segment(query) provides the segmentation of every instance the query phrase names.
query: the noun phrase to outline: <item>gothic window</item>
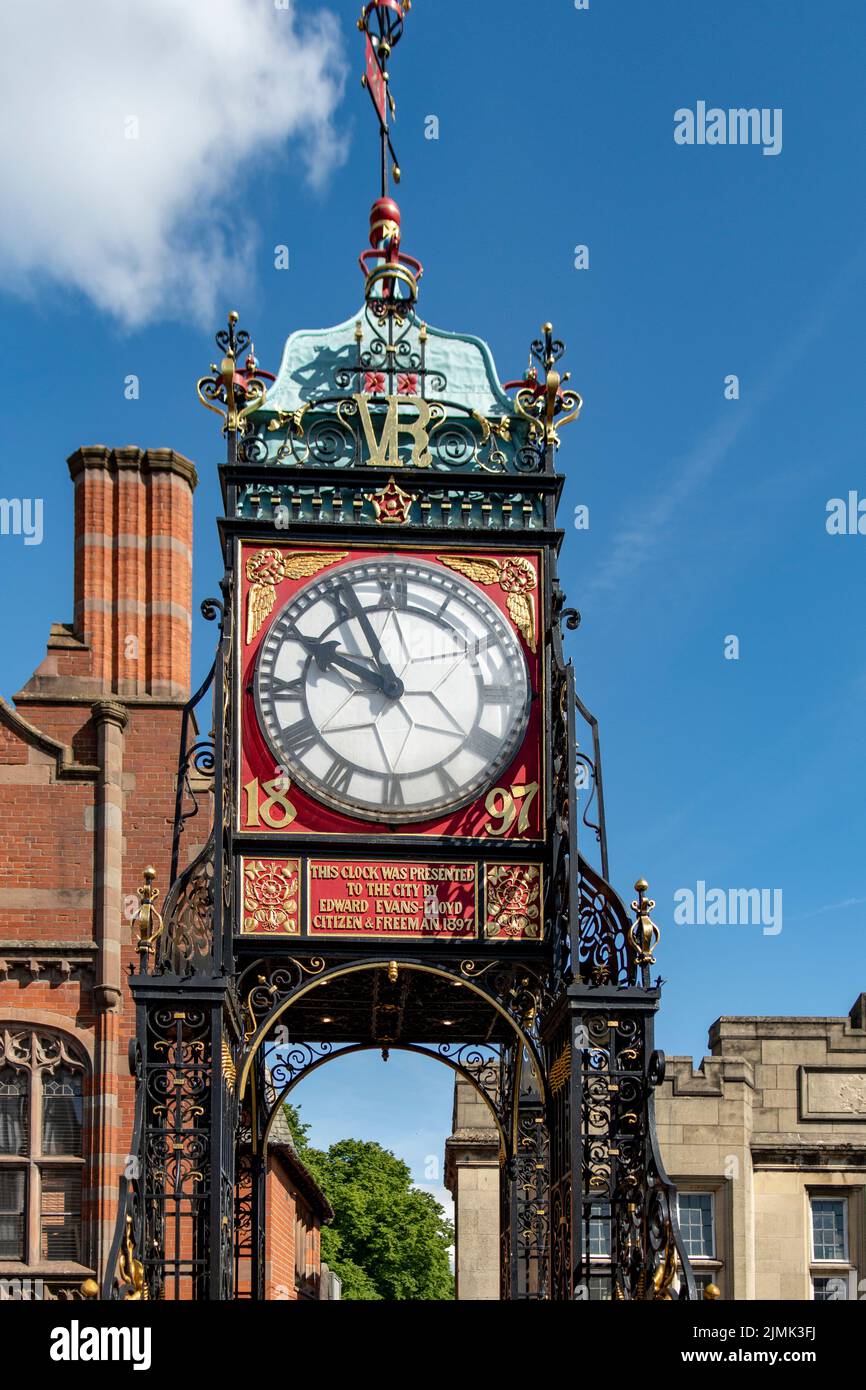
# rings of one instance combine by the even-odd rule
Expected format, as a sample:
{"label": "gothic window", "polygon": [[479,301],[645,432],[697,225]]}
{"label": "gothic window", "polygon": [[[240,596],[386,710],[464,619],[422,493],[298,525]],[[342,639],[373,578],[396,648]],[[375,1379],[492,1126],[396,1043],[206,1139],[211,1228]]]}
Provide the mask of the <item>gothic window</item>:
{"label": "gothic window", "polygon": [[16,1262],[31,1265],[84,1263],[81,1229],[81,1198],[84,1163],[83,1134],[83,1088],[87,1063],[75,1042],[60,1034],[32,1027],[6,1026],[0,1033],[0,1262]]}

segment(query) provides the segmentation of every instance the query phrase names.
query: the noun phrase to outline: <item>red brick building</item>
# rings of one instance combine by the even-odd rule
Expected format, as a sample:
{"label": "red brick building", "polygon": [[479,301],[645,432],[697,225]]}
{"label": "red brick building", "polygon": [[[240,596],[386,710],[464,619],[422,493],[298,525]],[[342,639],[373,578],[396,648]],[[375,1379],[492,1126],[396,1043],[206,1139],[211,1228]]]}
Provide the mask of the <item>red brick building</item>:
{"label": "red brick building", "polygon": [[[163,896],[168,887],[178,751],[183,708],[189,697],[192,614],[192,501],[197,479],[193,464],[170,449],[107,448],[81,448],[68,461],[75,492],[74,621],[52,625],[43,662],[10,705],[0,699],[0,813],[7,829],[0,857],[0,1280],[40,1280],[47,1297],[102,1275],[114,1229],[119,1178],[126,1164],[132,1126],[133,1086],[127,1058],[135,1015],[124,979],[134,959],[132,921],[144,865],[153,864]],[[319,1283],[318,1225],[330,1214],[326,1202],[283,1135],[271,1154],[269,1223],[274,1222],[270,1280],[295,1296],[309,1296]],[[184,836],[182,866],[199,853],[209,829],[206,804]],[[297,1217],[312,1231],[298,1257]]]}

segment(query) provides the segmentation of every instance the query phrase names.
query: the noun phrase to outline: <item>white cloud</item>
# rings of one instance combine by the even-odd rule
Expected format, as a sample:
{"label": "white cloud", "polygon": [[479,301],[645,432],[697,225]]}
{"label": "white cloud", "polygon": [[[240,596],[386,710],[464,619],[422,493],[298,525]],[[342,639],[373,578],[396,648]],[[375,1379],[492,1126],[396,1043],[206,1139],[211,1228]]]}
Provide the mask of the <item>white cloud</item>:
{"label": "white cloud", "polygon": [[[292,3],[281,9],[271,0],[29,0],[6,19],[0,52],[0,87],[5,138],[0,147],[4,213],[0,223],[0,270],[5,288],[30,295],[53,285],[76,289],[130,328],[163,316],[211,321],[216,294],[252,278],[247,260],[255,238],[251,213],[256,187],[296,177],[294,163],[279,147],[293,137],[312,183],[321,182],[343,154],[332,120],[345,77],[337,22],[324,11],[302,23]],[[135,120],[139,138],[127,138]]]}

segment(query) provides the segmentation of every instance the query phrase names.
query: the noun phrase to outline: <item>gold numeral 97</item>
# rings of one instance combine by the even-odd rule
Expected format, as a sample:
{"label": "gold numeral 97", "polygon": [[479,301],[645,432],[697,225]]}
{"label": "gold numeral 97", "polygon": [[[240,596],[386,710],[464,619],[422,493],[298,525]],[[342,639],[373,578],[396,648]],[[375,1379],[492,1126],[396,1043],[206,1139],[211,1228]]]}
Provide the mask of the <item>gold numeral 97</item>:
{"label": "gold numeral 97", "polygon": [[[510,789],[499,787],[490,790],[484,803],[491,818],[484,826],[484,833],[496,837],[503,837],[509,830],[517,819],[517,834],[523,834],[529,829],[531,806],[539,790],[539,782],[533,782],[529,784],[513,784]],[[518,818],[517,801],[522,802]]]}

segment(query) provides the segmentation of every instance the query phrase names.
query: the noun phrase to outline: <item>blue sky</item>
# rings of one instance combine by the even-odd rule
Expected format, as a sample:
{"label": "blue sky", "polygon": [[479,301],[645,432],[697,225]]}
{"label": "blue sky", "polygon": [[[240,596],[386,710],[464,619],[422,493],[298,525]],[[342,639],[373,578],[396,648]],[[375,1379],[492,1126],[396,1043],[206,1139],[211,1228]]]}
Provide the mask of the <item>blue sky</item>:
{"label": "blue sky", "polygon": [[[506,381],[521,374],[530,340],[547,317],[568,344],[566,364],[586,403],[581,420],[563,432],[563,581],[584,622],[568,642],[583,699],[601,719],[612,877],[624,897],[643,874],[657,903],[659,969],[667,982],[657,1035],[667,1052],[703,1054],[708,1025],[722,1013],[844,1014],[866,984],[863,777],[866,638],[861,617],[866,536],[828,536],[827,501],[866,490],[862,372],[866,253],[862,134],[862,69],[866,12],[856,0],[831,4],[612,0],[478,3],[450,7],[418,0],[393,63],[405,249],[425,262],[421,309],[431,323],[484,336]],[[203,65],[194,108],[179,111],[174,139],[161,146],[146,107],[155,66],[167,63],[164,40],[140,41],[135,71],[107,114],[120,121],[141,105],[141,140],[119,147],[97,122],[81,177],[86,190],[95,165],[121,171],[67,208],[55,193],[54,144],[77,115],[47,107],[45,140],[1,155],[17,162],[1,245],[9,402],[0,454],[2,496],[44,498],[44,543],[0,536],[4,604],[2,692],[8,699],[41,660],[50,623],[72,616],[72,492],[63,460],[80,443],[171,445],[197,461],[195,597],[217,591],[218,425],[195,402],[194,383],[215,357],[211,334],[237,306],[264,366],[274,369],[289,331],[346,320],[362,299],[357,259],[376,186],[374,125],[359,83],[361,56],[354,1],[332,6],[339,24],[319,32],[329,69],[296,82],[285,109],[265,94],[285,78],[278,62],[254,80]],[[449,1128],[451,1084],[446,1069],[398,1057],[336,1063],[295,1094],[321,1143],[351,1131],[391,1144],[421,1171]],[[769,158],[756,146],[679,146],[673,139],[675,110],[697,105],[782,109],[783,150]],[[697,884],[783,891],[783,930],[766,936],[760,926],[675,925],[674,893]],[[125,282],[124,245],[112,228],[112,189],[134,207],[137,187],[148,202],[123,226],[137,274]],[[293,20],[262,0],[220,0],[219,8],[266,27]],[[195,630],[194,677],[211,661],[212,630]],[[179,42],[195,55],[201,36],[187,15]],[[576,504],[590,507],[589,530],[569,525]],[[275,271],[273,247],[289,246],[290,270]],[[165,185],[163,222],[142,239]],[[124,377],[140,377],[140,399],[124,399]],[[575,245],[589,246],[589,270],[574,269]],[[740,400],[725,400],[725,376],[739,376]],[[439,140],[425,140],[425,117],[438,116]],[[723,657],[729,635],[739,637],[739,660]],[[129,24],[149,22],[136,5],[128,7]]]}

